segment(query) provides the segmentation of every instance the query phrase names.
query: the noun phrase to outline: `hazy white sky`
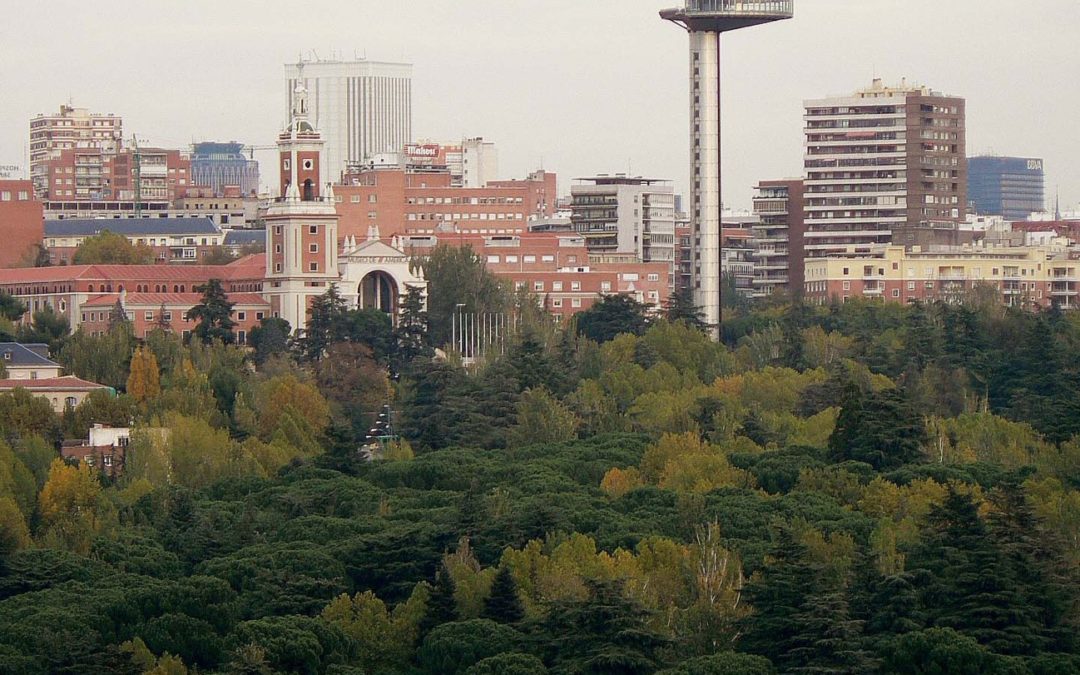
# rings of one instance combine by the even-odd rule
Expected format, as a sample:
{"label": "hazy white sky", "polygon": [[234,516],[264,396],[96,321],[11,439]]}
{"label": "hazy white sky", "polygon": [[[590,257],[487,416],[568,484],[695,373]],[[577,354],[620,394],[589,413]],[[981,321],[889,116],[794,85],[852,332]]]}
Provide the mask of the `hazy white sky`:
{"label": "hazy white sky", "polygon": [[[45,2],[10,2],[0,32],[0,164],[24,164],[29,117],[67,103],[124,116],[125,130],[153,144],[180,147],[194,140],[237,140],[252,144],[271,144],[285,114],[282,64],[305,49],[414,63],[414,134],[443,141],[479,134],[498,143],[501,174],[515,178],[540,165],[559,173],[562,193],[572,177],[622,171],[674,179],[682,190],[687,182],[687,43],[685,33],[658,19],[657,10],[682,0],[222,0],[52,0]],[[988,151],[1045,158],[1049,196],[1059,185],[1063,207],[1080,204],[1080,135],[1077,131],[1080,3],[1073,0],[796,0],[795,20],[729,34],[724,38],[724,194],[728,205],[748,208],[756,180],[801,175],[801,100],[850,91],[868,84],[875,74],[892,83],[904,77],[968,99],[968,147],[971,154]]]}

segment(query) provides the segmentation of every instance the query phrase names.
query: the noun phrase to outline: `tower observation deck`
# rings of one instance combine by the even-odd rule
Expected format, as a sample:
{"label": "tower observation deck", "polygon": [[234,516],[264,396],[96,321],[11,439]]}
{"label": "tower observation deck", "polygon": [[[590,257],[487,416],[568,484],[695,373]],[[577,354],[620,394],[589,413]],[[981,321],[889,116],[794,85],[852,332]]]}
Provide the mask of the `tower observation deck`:
{"label": "tower observation deck", "polygon": [[660,11],[661,18],[674,23],[687,31],[690,38],[690,142],[691,155],[690,218],[692,228],[692,289],[696,304],[701,308],[706,322],[718,332],[721,320],[721,270],[723,262],[722,235],[720,91],[720,33],[792,18],[794,0],[686,0],[684,7]]}

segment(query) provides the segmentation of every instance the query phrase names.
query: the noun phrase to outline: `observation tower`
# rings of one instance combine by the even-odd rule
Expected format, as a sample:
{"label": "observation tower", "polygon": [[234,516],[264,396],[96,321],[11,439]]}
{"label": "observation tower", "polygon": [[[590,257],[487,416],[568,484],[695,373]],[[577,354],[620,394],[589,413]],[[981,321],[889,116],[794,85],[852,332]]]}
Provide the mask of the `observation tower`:
{"label": "observation tower", "polygon": [[722,33],[793,17],[793,0],[686,0],[685,7],[660,11],[661,18],[678,25],[688,31],[690,47],[690,131],[691,153],[690,218],[692,233],[692,280],[695,303],[701,308],[705,320],[718,334],[721,319],[722,213],[721,185],[720,70],[720,37]]}

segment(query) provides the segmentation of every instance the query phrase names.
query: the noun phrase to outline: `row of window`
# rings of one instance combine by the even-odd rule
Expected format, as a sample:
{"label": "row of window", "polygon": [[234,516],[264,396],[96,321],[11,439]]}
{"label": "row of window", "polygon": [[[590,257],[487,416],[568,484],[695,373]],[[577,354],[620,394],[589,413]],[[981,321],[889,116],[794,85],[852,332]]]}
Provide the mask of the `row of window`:
{"label": "row of window", "polygon": [[[515,213],[455,213],[451,214],[419,213],[421,214],[411,213],[407,215],[407,220],[412,221],[420,221],[435,220],[439,221],[460,220],[479,220],[483,221],[508,220],[524,220],[523,214],[519,212]],[[376,212],[369,212],[369,218],[376,218]]]}
{"label": "row of window", "polygon": [[[28,191],[17,191],[17,201],[27,201],[30,199]],[[0,201],[12,201],[12,193],[9,191],[2,191],[0,194]]]}

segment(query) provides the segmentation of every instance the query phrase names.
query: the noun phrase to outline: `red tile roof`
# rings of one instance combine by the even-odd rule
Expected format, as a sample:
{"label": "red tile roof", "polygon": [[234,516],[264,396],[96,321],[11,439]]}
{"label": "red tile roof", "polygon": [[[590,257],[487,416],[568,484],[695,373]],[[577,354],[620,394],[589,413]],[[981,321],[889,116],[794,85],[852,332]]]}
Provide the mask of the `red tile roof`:
{"label": "red tile roof", "polygon": [[0,379],[0,391],[8,391],[21,387],[29,391],[46,390],[64,390],[81,391],[89,389],[107,389],[107,386],[87,381],[74,376],[64,376],[55,378],[47,378],[32,380]]}
{"label": "red tile roof", "polygon": [[[150,306],[155,308],[161,305],[193,307],[201,301],[202,295],[198,293],[127,293],[124,302],[125,306]],[[236,305],[246,306],[251,305],[270,305],[264,297],[256,293],[232,293],[227,295],[228,299]],[[81,307],[113,307],[121,295],[117,293],[95,295],[87,300]]]}
{"label": "red tile roof", "polygon": [[265,274],[265,264],[244,259],[228,265],[219,266],[197,265],[80,265],[33,268],[10,268],[0,269],[0,284],[27,283],[69,282],[80,279],[86,280],[122,281],[131,279],[169,281],[204,282],[212,278],[223,280],[248,279],[262,279]]}

